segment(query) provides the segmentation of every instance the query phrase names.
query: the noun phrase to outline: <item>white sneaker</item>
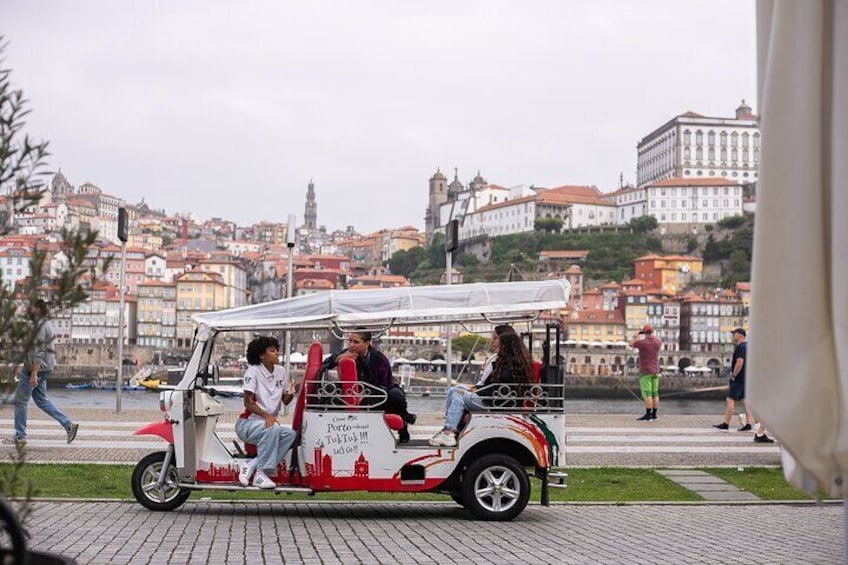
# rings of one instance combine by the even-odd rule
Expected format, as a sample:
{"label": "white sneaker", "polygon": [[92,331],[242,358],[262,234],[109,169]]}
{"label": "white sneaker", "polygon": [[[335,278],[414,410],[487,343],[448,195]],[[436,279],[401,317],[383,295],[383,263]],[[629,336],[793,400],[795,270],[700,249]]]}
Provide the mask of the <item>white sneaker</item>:
{"label": "white sneaker", "polygon": [[248,486],[250,482],[250,479],[254,472],[258,461],[256,458],[254,458],[245,463],[241,463],[239,467],[239,481],[242,486]]}
{"label": "white sneaker", "polygon": [[253,481],[253,485],[261,489],[273,489],[276,487],[276,483],[272,480],[260,469],[255,472]]}
{"label": "white sneaker", "polygon": [[454,434],[445,430],[439,432],[429,440],[429,445],[436,447],[454,447],[457,445],[456,438]]}

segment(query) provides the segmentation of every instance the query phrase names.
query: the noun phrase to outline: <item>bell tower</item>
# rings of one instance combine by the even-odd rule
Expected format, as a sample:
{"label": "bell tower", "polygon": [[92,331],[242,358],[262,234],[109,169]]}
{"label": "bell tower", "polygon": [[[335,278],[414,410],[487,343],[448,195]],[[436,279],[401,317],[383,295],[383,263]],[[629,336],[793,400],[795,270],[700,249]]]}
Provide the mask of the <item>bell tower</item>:
{"label": "bell tower", "polygon": [[304,217],[305,226],[310,232],[314,232],[317,228],[317,204],[315,200],[315,186],[311,178],[308,186]]}
{"label": "bell tower", "polygon": [[429,201],[425,216],[425,228],[426,238],[428,245],[432,240],[435,232],[440,226],[440,206],[447,201],[447,185],[445,176],[438,167],[436,172],[429,180]]}

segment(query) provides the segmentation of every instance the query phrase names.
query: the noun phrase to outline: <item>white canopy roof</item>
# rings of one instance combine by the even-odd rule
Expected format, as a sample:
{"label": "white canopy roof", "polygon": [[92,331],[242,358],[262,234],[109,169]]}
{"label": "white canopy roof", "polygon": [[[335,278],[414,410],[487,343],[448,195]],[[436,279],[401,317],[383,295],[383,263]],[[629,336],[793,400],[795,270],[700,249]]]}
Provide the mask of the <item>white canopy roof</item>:
{"label": "white canopy roof", "polygon": [[410,287],[350,291],[346,290],[323,292],[205,314],[194,315],[193,319],[198,325],[209,330],[294,329],[331,329],[350,330],[357,327],[380,329],[388,326],[421,325],[447,323],[500,322],[534,318],[541,311],[566,308],[571,285],[565,279],[553,280]]}

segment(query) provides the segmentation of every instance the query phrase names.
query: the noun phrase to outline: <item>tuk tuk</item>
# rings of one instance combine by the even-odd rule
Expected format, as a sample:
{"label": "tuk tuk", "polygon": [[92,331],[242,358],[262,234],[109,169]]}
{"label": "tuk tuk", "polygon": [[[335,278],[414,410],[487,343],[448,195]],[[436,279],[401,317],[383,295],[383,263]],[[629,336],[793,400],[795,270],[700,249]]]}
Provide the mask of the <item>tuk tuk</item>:
{"label": "tuk tuk", "polygon": [[[542,362],[534,362],[534,382],[520,389],[500,384],[492,385],[486,410],[465,414],[455,447],[432,447],[425,439],[399,443],[396,432],[404,425],[399,416],[382,412],[386,392],[357,379],[354,363],[340,363],[337,381],[322,366],[323,349],[315,342],[310,348],[305,372],[293,402],[292,429],[298,434],[295,443],[276,471],[274,493],[314,493],[343,491],[446,493],[480,520],[511,520],[522,512],[530,497],[529,471],[541,480],[541,502],[547,506],[549,486],[562,486],[564,474],[552,470],[565,464],[565,429],[562,373],[557,365],[560,325],[547,323]],[[555,312],[566,307],[570,289],[566,279],[324,292],[194,316],[197,328],[192,355],[176,388],[159,394],[164,420],[143,427],[134,433],[159,436],[166,442],[165,449],[147,455],[134,468],[131,487],[138,502],[152,511],[176,510],[196,490],[259,490],[238,482],[239,464],[252,454],[237,442],[229,446],[217,434],[218,421],[224,412],[207,368],[215,365],[215,343],[230,332],[330,331],[337,337],[354,330],[379,332],[407,326],[478,326],[485,324],[532,322],[545,312]]]}

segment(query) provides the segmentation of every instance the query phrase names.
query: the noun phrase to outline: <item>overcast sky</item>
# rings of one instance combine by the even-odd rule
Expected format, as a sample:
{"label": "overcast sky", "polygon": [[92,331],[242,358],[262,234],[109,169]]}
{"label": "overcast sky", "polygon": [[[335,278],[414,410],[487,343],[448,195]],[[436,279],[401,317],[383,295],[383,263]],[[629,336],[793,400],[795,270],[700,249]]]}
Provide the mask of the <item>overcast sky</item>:
{"label": "overcast sky", "polygon": [[4,62],[32,105],[27,132],[51,143],[50,169],[60,168],[75,186],[88,181],[129,202],[145,201],[169,212],[192,212],[196,218],[225,217],[244,225],[262,220],[283,221],[292,212],[302,224],[307,183],[315,179],[319,222],[332,230],[352,223],[360,232],[412,224],[422,229],[429,179],[438,167],[452,178],[454,166],[465,184],[479,171],[490,182],[504,186],[594,184],[604,191],[617,189],[620,175],[634,183],[638,139],[685,110],[729,118],[743,97],[756,109],[755,8],[753,0],[431,1],[172,2],[0,0],[1,32],[9,43]]}

